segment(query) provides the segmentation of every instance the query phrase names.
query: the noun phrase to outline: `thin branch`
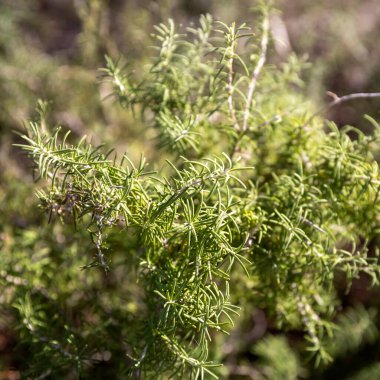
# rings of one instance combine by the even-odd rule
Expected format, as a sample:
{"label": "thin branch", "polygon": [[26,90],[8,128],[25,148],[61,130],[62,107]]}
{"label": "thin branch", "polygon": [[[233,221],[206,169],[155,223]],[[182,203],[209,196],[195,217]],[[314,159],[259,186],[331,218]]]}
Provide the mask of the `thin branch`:
{"label": "thin branch", "polygon": [[307,120],[303,126],[304,127],[308,125],[315,117],[328,111],[334,107],[348,101],[356,99],[357,99],[380,98],[380,92],[374,93],[354,93],[342,96],[341,97],[334,93],[330,91],[325,92],[329,96],[333,98],[333,100],[329,103],[318,110]]}
{"label": "thin branch", "polygon": [[249,86],[247,99],[243,119],[242,129],[243,133],[247,128],[247,125],[254,91],[256,87],[257,80],[264,65],[266,60],[267,50],[269,37],[269,19],[266,13],[263,23],[263,29],[261,43],[261,51],[259,59],[255,68],[252,75],[251,81]]}
{"label": "thin branch", "polygon": [[106,263],[104,258],[104,254],[102,250],[102,243],[103,245],[102,239],[102,235],[101,226],[103,217],[98,217],[98,230],[96,233],[96,240],[95,244],[97,251],[97,257],[99,261],[100,266],[104,269],[106,274],[109,269],[107,264]]}
{"label": "thin branch", "polygon": [[[269,21],[268,14],[265,14],[265,17],[263,21],[263,29],[261,43],[261,52],[257,63],[254,69],[251,80],[249,85],[246,103],[243,118],[243,122],[241,128],[238,124],[234,125],[239,134],[232,149],[230,155],[230,157],[232,160],[238,149],[240,142],[248,130],[248,122],[253,95],[255,90],[258,78],[266,60],[267,50],[269,38]],[[231,106],[232,108],[232,97],[231,99]]]}
{"label": "thin branch", "polygon": [[235,130],[239,131],[240,129],[239,123],[238,123],[236,115],[235,108],[233,104],[233,70],[234,54],[235,34],[235,30],[234,23],[232,27],[233,29],[233,33],[231,33],[232,38],[231,45],[230,57],[228,63],[228,82],[227,86],[228,94],[228,104],[230,115],[232,119]]}
{"label": "thin branch", "polygon": [[326,108],[328,110],[335,106],[347,101],[360,98],[376,98],[380,97],[380,92],[376,93],[355,93],[347,95],[340,97],[336,94],[332,92],[328,91],[327,94],[333,98],[333,101],[328,104]]}

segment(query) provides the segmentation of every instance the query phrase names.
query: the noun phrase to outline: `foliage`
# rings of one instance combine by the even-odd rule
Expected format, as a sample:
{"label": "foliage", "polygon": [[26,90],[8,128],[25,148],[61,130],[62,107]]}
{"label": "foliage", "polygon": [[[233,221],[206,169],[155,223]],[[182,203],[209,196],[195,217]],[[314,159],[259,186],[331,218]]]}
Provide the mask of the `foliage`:
{"label": "foliage", "polygon": [[254,351],[260,358],[261,364],[263,368],[261,372],[264,379],[288,379],[290,380],[302,377],[302,369],[300,368],[299,359],[289,346],[285,338],[281,337],[269,336],[261,341],[257,344]]}
{"label": "foliage", "polygon": [[[170,375],[180,378],[215,378],[224,371],[213,357],[221,356],[216,342],[223,341],[255,306],[263,307],[281,331],[300,330],[305,334],[305,349],[312,353],[316,364],[329,362],[336,353],[330,347],[334,336],[344,342],[333,321],[339,301],[333,283],[343,274],[348,286],[364,272],[376,286],[379,274],[378,257],[368,250],[370,241],[378,235],[379,168],[373,157],[378,148],[379,127],[373,119],[375,133],[369,138],[353,128],[338,130],[334,124],[323,120],[303,95],[300,74],[307,64],[293,56],[279,68],[265,64],[269,39],[268,8],[263,4],[261,26],[254,33],[245,25],[215,23],[210,16],[203,16],[198,24],[180,33],[172,20],[156,27],[157,53],[144,73],[135,75],[127,66],[108,58],[103,74],[120,103],[154,131],[157,150],[151,157],[158,157],[150,171],[143,156],[137,164],[126,155],[94,147],[84,137],[78,142],[48,124],[45,102],[39,104],[39,117],[28,125],[22,148],[31,155],[42,183],[38,195],[51,225],[19,231],[15,240],[5,231],[2,241],[1,280],[5,290],[3,303],[8,318],[12,318],[21,343],[18,349],[29,354],[32,359],[23,372],[29,377],[90,378],[101,368],[101,377],[120,378],[130,377],[155,378]],[[276,375],[291,378],[301,373],[297,357],[288,352],[284,338],[270,338],[256,346],[255,352],[265,358]],[[281,369],[277,363],[281,353],[288,358],[289,366]],[[356,336],[366,336],[368,322]]]}

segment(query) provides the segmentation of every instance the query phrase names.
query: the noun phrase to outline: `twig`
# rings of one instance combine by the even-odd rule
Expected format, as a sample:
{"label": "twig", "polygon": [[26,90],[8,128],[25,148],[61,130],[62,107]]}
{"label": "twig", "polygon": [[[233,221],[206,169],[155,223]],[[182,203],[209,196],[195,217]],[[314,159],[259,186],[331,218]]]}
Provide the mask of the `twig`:
{"label": "twig", "polygon": [[[257,80],[264,65],[265,64],[268,44],[269,26],[269,19],[266,13],[263,23],[263,30],[261,42],[261,51],[259,59],[254,69],[251,80],[249,85],[246,103],[244,111],[243,118],[242,126],[240,127],[237,122],[234,125],[235,129],[239,132],[239,136],[237,137],[234,145],[232,149],[230,155],[231,160],[238,150],[239,144],[242,139],[247,132],[248,128],[248,121],[250,112],[250,108],[252,101],[254,91],[256,87]],[[231,96],[231,106],[229,101],[230,113],[236,114],[233,109],[232,98]]]}
{"label": "twig", "polygon": [[324,113],[334,107],[343,103],[354,99],[367,98],[380,98],[380,92],[374,93],[354,93],[342,96],[341,97],[334,93],[330,91],[327,91],[326,94],[334,99],[329,103],[318,110],[307,120],[303,126],[304,127],[308,125],[315,117],[323,113]]}
{"label": "twig", "polygon": [[247,128],[247,124],[250,112],[250,108],[252,101],[254,91],[256,87],[257,80],[264,65],[265,64],[268,44],[269,26],[269,19],[266,13],[263,23],[263,32],[261,42],[261,51],[259,59],[255,68],[252,75],[251,81],[249,86],[248,93],[245,110],[244,111],[243,122],[241,131],[242,129],[243,133]]}
{"label": "twig", "polygon": [[106,263],[104,258],[104,254],[102,250],[102,243],[103,245],[102,238],[102,233],[101,226],[103,217],[99,217],[98,222],[98,230],[96,234],[96,240],[95,244],[97,251],[97,257],[99,261],[100,266],[103,268],[106,273],[107,273],[108,269],[109,269],[107,264]]}
{"label": "twig", "polygon": [[235,29],[233,24],[233,33],[231,33],[232,37],[231,46],[230,57],[228,63],[228,82],[227,86],[228,94],[228,104],[229,110],[234,126],[235,130],[239,131],[240,129],[239,123],[238,123],[233,102],[233,69],[234,55],[235,33]]}
{"label": "twig", "polygon": [[311,221],[301,216],[300,219],[302,222],[312,227],[318,231],[319,232],[326,234],[326,231],[317,225],[315,224]]}
{"label": "twig", "polygon": [[328,104],[326,108],[329,109],[344,102],[354,99],[361,98],[375,98],[380,97],[380,92],[378,93],[355,93],[347,95],[340,97],[336,94],[332,92],[328,91],[326,94],[332,97],[333,101]]}

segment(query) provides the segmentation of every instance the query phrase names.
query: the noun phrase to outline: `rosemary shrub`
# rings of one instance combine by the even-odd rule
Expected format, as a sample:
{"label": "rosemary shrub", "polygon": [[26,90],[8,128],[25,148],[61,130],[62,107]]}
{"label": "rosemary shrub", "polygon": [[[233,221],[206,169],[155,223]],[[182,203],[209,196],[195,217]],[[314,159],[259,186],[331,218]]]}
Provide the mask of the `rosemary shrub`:
{"label": "rosemary shrub", "polygon": [[[379,283],[378,256],[368,253],[368,243],[379,233],[379,169],[374,157],[379,143],[379,124],[368,116],[375,132],[369,138],[351,126],[340,130],[331,122],[324,119],[303,94],[300,74],[307,63],[294,56],[280,66],[266,65],[269,36],[268,9],[264,7],[261,22],[254,35],[248,26],[215,22],[209,15],[200,17],[199,27],[189,27],[180,33],[172,21],[156,26],[157,53],[141,75],[107,57],[104,79],[112,84],[114,97],[155,132],[157,153],[146,152],[157,159],[150,170],[143,155],[137,164],[125,154],[121,156],[90,145],[85,138],[75,143],[57,127],[54,131],[46,126],[45,105],[41,101],[37,120],[29,123],[22,147],[33,158],[38,174],[44,181],[38,196],[54,226],[56,219],[76,227],[73,244],[86,246],[82,232],[87,230],[92,243],[91,250],[77,248],[85,271],[78,270],[78,277],[83,279],[83,295],[89,303],[73,313],[60,313],[76,303],[68,295],[50,295],[36,287],[16,304],[22,337],[32,337],[37,359],[52,363],[51,373],[66,377],[75,368],[80,377],[90,376],[95,362],[103,360],[111,364],[115,378],[136,377],[150,379],[170,375],[180,378],[216,378],[225,372],[219,366],[223,360],[219,345],[228,338],[228,334],[257,307],[263,308],[281,330],[301,330],[305,333],[304,349],[311,352],[317,364],[331,360],[325,340],[334,334],[334,317],[339,304],[333,281],[343,274],[348,287],[361,273],[367,274],[374,285]],[[63,260],[74,260],[69,247],[63,247]],[[58,276],[62,264],[57,263],[48,276]],[[346,100],[335,95],[331,107]]]}

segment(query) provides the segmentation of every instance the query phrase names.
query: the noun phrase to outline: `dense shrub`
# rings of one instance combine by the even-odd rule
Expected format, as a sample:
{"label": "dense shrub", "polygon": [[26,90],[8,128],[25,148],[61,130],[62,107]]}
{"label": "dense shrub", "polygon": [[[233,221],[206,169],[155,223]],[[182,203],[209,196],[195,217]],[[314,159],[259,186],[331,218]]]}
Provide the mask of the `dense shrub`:
{"label": "dense shrub", "polygon": [[[376,340],[375,312],[361,308],[349,310],[334,322],[340,306],[339,283],[348,287],[364,272],[375,286],[380,276],[376,250],[368,248],[377,236],[379,177],[377,161],[373,158],[379,148],[379,127],[374,119],[366,117],[375,132],[369,137],[350,126],[339,131],[303,94],[300,74],[307,63],[294,56],[278,67],[265,64],[269,40],[269,9],[263,5],[261,23],[254,33],[245,25],[226,25],[203,15],[197,25],[180,31],[171,20],[156,27],[157,54],[143,71],[108,58],[102,83],[129,112],[155,136],[138,163],[128,155],[130,141],[126,139],[126,154],[92,146],[85,136],[80,140],[49,124],[46,102],[39,102],[38,117],[28,124],[22,148],[32,156],[40,182],[38,196],[46,217],[41,226],[17,230],[16,235],[2,231],[1,279],[4,289],[2,300],[6,316],[17,332],[19,358],[27,354],[29,363],[17,364],[27,378],[128,377],[156,378],[169,375],[179,378],[243,375],[272,379],[304,377],[308,373],[298,356],[309,350],[314,363],[321,366],[366,342]],[[291,348],[283,336],[268,337],[252,348],[249,340],[239,342],[251,317],[257,309],[265,310],[276,332],[302,331],[305,339],[297,338]],[[234,364],[237,355],[251,351],[260,358],[257,370]],[[328,109],[354,98],[368,95],[334,96]],[[30,205],[30,184],[15,190]],[[338,327],[357,326],[350,340]]]}

